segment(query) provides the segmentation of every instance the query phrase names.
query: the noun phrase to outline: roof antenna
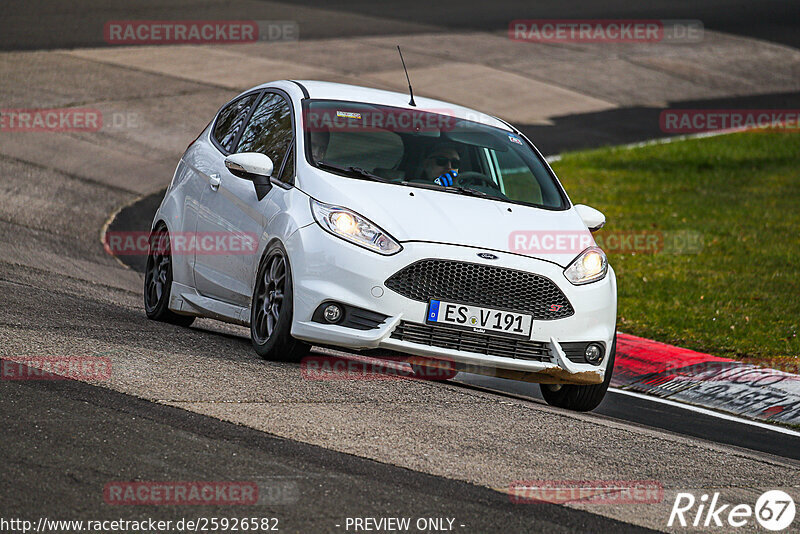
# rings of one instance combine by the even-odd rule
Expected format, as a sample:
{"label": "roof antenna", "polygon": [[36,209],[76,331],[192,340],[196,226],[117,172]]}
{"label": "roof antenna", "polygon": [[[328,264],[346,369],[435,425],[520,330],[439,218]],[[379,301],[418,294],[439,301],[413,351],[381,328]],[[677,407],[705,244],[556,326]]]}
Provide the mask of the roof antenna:
{"label": "roof antenna", "polygon": [[398,52],[399,52],[407,80],[410,96],[410,100],[409,105],[416,107],[416,104],[414,100],[413,91],[410,81],[408,73],[404,61],[401,50],[399,45],[397,45]]}

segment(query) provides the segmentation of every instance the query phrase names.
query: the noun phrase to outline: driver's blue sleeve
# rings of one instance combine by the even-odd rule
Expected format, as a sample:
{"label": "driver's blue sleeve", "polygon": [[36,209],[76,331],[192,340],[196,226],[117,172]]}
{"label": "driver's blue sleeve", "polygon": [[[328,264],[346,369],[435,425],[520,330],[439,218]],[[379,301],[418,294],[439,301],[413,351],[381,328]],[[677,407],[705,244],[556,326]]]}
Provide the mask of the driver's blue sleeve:
{"label": "driver's blue sleeve", "polygon": [[442,186],[448,187],[453,185],[454,181],[458,174],[456,170],[451,170],[441,175],[434,180],[435,183]]}

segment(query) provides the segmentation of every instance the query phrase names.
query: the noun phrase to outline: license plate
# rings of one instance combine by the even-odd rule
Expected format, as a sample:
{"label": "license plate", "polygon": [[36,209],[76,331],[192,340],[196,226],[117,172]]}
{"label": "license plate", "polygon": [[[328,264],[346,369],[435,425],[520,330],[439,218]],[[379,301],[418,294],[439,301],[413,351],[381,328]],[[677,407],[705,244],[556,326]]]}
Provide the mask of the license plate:
{"label": "license plate", "polygon": [[464,328],[479,333],[490,332],[530,338],[533,319],[531,314],[525,314],[514,312],[435,300],[430,300],[428,309],[426,323],[433,324],[447,325]]}

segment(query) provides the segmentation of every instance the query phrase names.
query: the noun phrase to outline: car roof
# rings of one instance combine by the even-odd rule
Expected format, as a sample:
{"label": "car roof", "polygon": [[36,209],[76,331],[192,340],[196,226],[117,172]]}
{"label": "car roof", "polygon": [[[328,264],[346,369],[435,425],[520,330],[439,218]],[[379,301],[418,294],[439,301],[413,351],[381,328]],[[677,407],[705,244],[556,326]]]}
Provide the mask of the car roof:
{"label": "car roof", "polygon": [[[310,99],[336,100],[369,103],[413,110],[424,110],[468,120],[509,131],[514,131],[507,123],[497,118],[476,110],[443,101],[415,95],[416,107],[409,105],[409,94],[354,85],[312,80],[284,80],[304,86]],[[257,88],[264,88],[276,85],[279,82],[268,82]]]}

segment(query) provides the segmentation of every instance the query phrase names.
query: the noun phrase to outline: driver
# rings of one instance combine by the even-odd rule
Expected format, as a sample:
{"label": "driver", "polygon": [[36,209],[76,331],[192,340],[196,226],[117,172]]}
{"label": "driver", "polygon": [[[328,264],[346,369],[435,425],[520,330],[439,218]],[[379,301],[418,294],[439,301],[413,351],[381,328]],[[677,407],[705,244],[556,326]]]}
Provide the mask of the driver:
{"label": "driver", "polygon": [[423,178],[430,180],[439,185],[447,187],[453,185],[455,179],[458,175],[458,170],[460,166],[460,158],[456,143],[445,142],[434,145],[428,152],[423,162],[423,168],[422,170]]}

